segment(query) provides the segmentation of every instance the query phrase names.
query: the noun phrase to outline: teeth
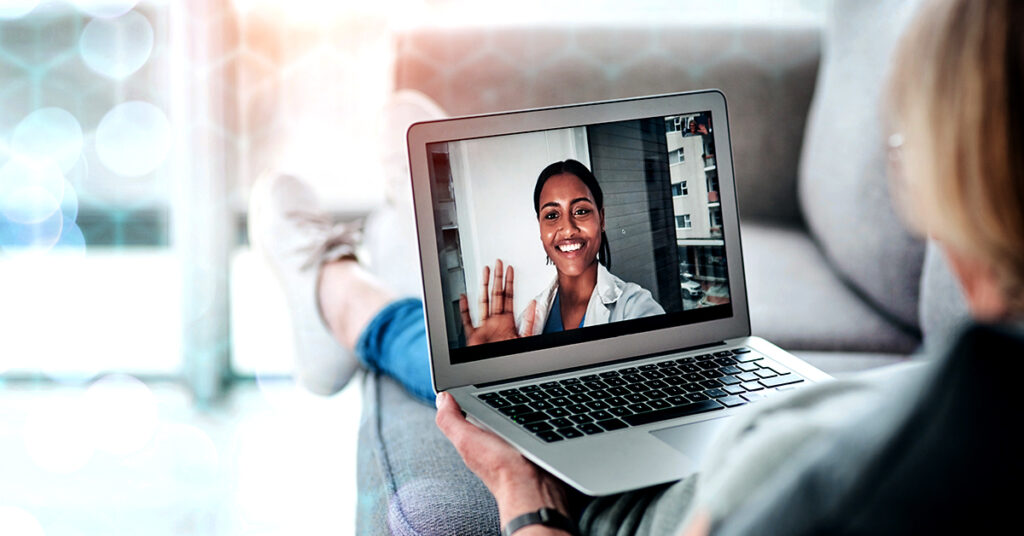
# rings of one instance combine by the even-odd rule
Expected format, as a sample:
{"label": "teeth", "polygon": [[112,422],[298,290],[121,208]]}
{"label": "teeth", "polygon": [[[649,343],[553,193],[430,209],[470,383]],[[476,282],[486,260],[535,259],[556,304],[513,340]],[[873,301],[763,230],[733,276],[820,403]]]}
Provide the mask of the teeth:
{"label": "teeth", "polygon": [[558,247],[559,250],[563,252],[570,252],[575,251],[581,248],[583,244],[577,243],[570,244],[564,245]]}

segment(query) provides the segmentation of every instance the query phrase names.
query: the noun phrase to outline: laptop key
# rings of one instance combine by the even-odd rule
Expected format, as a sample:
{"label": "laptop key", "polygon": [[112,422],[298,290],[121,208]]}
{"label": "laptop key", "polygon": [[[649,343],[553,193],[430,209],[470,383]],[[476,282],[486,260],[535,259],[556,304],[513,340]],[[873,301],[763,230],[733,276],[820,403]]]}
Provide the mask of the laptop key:
{"label": "laptop key", "polygon": [[705,378],[712,379],[719,378],[725,374],[716,369],[709,369],[711,370],[706,370],[701,373]]}
{"label": "laptop key", "polygon": [[594,381],[599,379],[599,376],[596,374],[592,374],[590,375],[586,375],[581,377],[580,380],[583,382],[589,382]]}
{"label": "laptop key", "polygon": [[733,352],[730,350],[725,350],[723,351],[716,352],[715,351],[714,356],[719,357],[729,357],[733,355]]}
{"label": "laptop key", "polygon": [[704,392],[705,395],[711,398],[719,398],[723,397],[728,396],[728,393],[721,389],[710,389]]}
{"label": "laptop key", "polygon": [[612,387],[607,390],[608,393],[614,396],[619,397],[627,395],[632,392],[623,387]]}
{"label": "laptop key", "polygon": [[575,415],[586,413],[591,410],[585,406],[581,404],[573,404],[565,408]]}
{"label": "laptop key", "polygon": [[527,403],[531,401],[531,399],[521,394],[513,394],[505,396],[506,400],[514,404],[523,404]]}
{"label": "laptop key", "polygon": [[742,347],[732,350],[733,354],[738,354],[747,353],[751,352],[750,348]]}
{"label": "laptop key", "polygon": [[757,391],[763,389],[763,386],[757,382],[752,381],[750,382],[746,382],[741,385],[749,391]]}
{"label": "laptop key", "polygon": [[580,383],[580,382],[579,378],[566,378],[568,379],[563,379],[558,382],[563,385],[574,384]]}
{"label": "laptop key", "polygon": [[619,376],[620,372],[612,370],[614,371],[608,371],[600,373],[599,376],[600,377],[605,379],[612,378]]}
{"label": "laptop key", "polygon": [[548,381],[550,382],[545,382],[540,384],[541,389],[548,389],[556,387],[560,386],[558,385],[560,384],[556,381]]}
{"label": "laptop key", "polygon": [[731,357],[723,357],[713,360],[721,366],[731,366],[737,364],[737,361]]}
{"label": "laptop key", "polygon": [[636,426],[700,413],[722,409],[723,406],[712,400],[699,402],[678,406],[666,409],[622,417],[622,420],[631,425]]}
{"label": "laptop key", "polygon": [[605,390],[599,389],[598,390],[594,390],[587,393],[592,399],[597,399],[599,400],[609,398],[614,396]]}
{"label": "laptop key", "polygon": [[631,384],[634,383],[640,383],[645,381],[645,378],[639,374],[635,373],[625,374],[622,378],[627,382]]}
{"label": "laptop key", "polygon": [[647,401],[646,397],[640,394],[632,393],[634,394],[627,395],[623,397],[627,402],[634,403],[641,403]]}
{"label": "laptop key", "polygon": [[676,376],[682,374],[682,370],[675,366],[670,366],[666,367],[663,367],[658,370],[669,377]]}
{"label": "laptop key", "polygon": [[591,416],[584,414],[574,415],[568,418],[573,422],[578,424],[582,424],[595,421]]}
{"label": "laptop key", "polygon": [[613,418],[613,416],[610,412],[603,410],[599,410],[589,413],[590,417],[591,417],[597,421],[607,420]]}
{"label": "laptop key", "polygon": [[561,387],[554,387],[544,391],[549,395],[553,397],[564,397],[570,394],[568,391]]}
{"label": "laptop key", "polygon": [[529,404],[533,409],[540,411],[541,410],[549,410],[555,407],[550,403],[545,401],[534,401]]}
{"label": "laptop key", "polygon": [[642,392],[648,390],[647,384],[640,382],[642,383],[635,383],[627,385],[625,388],[629,391],[633,393],[637,393]]}
{"label": "laptop key", "polygon": [[736,367],[745,372],[753,372],[761,367],[755,362],[747,362],[745,363],[740,363]]}
{"label": "laptop key", "polygon": [[629,426],[624,422],[617,419],[610,419],[606,420],[597,421],[597,425],[603,428],[608,431],[618,430],[619,429],[626,428]]}
{"label": "laptop key", "polygon": [[626,385],[629,383],[620,377],[607,378],[609,379],[604,380],[604,383],[610,387],[620,387]]}
{"label": "laptop key", "polygon": [[478,399],[479,398],[483,400],[488,400],[500,397],[499,393],[495,392],[487,392],[489,393],[485,393],[478,395]]}
{"label": "laptop key", "polygon": [[623,375],[630,374],[634,374],[638,372],[638,369],[635,367],[627,367],[619,370],[619,372]]}
{"label": "laptop key", "polygon": [[530,413],[520,414],[512,417],[512,420],[519,424],[524,425],[547,420],[548,416],[542,412],[532,412]]}
{"label": "laptop key", "polygon": [[715,357],[711,354],[701,354],[703,355],[696,356],[695,359],[697,362],[701,362],[711,360]]}
{"label": "laptop key", "polygon": [[717,382],[718,381],[724,385],[735,385],[741,383],[739,379],[731,375],[727,375],[720,378],[717,378]]}
{"label": "laptop key", "polygon": [[623,416],[630,415],[634,412],[625,407],[613,407],[608,410],[608,412],[617,417],[621,417]]}
{"label": "laptop key", "polygon": [[530,413],[534,411],[533,409],[523,403],[518,405],[509,406],[498,409],[503,414],[510,417],[522,414]]}
{"label": "laptop key", "polygon": [[779,376],[772,378],[760,380],[760,383],[769,388],[792,384],[800,382],[804,380],[795,374],[786,374],[788,375]]}
{"label": "laptop key", "polygon": [[635,413],[643,413],[653,411],[653,409],[648,404],[644,403],[639,403],[628,406],[628,408]]}
{"label": "laptop key", "polygon": [[741,354],[733,358],[742,363],[746,362],[750,362],[759,360],[764,358],[760,354],[753,352]]}
{"label": "laptop key", "polygon": [[671,386],[664,389],[663,390],[666,394],[671,395],[681,395],[686,392],[680,387],[676,386]]}
{"label": "laptop key", "polygon": [[757,375],[749,372],[741,374],[735,376],[743,382],[749,382],[758,380],[759,378]]}
{"label": "laptop key", "polygon": [[612,407],[607,403],[600,400],[595,400],[597,401],[591,401],[584,404],[592,410],[603,410]]}
{"label": "laptop key", "polygon": [[547,400],[552,397],[546,393],[542,391],[535,391],[527,394],[527,397],[535,401]]}
{"label": "laptop key", "polygon": [[582,437],[584,434],[575,428],[573,427],[568,427],[566,428],[558,428],[557,431],[560,435],[568,439]]}
{"label": "laptop key", "polygon": [[569,427],[573,426],[573,422],[567,418],[563,417],[553,419],[549,421],[554,427],[559,428]]}
{"label": "laptop key", "polygon": [[496,398],[490,399],[485,401],[488,405],[494,408],[502,408],[511,406],[512,404],[502,398]]}
{"label": "laptop key", "polygon": [[685,397],[694,402],[705,401],[710,398],[702,393],[698,392],[699,393],[690,393]]}
{"label": "laptop key", "polygon": [[700,362],[696,366],[702,370],[717,369],[720,365],[716,362],[712,360],[713,361]]}
{"label": "laptop key", "polygon": [[605,430],[593,423],[588,423],[579,426],[578,429],[589,436],[594,434],[601,433]]}
{"label": "laptop key", "polygon": [[641,366],[640,365],[639,370],[644,371],[651,371],[657,369],[657,364],[646,364]]}
{"label": "laptop key", "polygon": [[665,378],[664,382],[670,385],[675,386],[682,385],[689,382],[680,375],[678,376],[672,376]]}
{"label": "laptop key", "polygon": [[664,374],[656,370],[652,370],[648,371],[640,372],[640,375],[649,380],[656,380],[661,379],[666,377]]}
{"label": "laptop key", "polygon": [[596,380],[590,381],[584,383],[588,390],[592,391],[605,389],[608,386],[604,382]]}
{"label": "laptop key", "polygon": [[700,385],[708,389],[713,389],[722,387],[722,383],[716,380],[707,380],[699,382]]}
{"label": "laptop key", "polygon": [[681,396],[671,396],[664,400],[670,404],[676,406],[685,404],[689,404],[691,401],[686,398],[687,397]]}
{"label": "laptop key", "polygon": [[564,408],[558,407],[549,409],[545,412],[551,417],[557,418],[561,417],[565,417],[572,414]]}
{"label": "laptop key", "polygon": [[748,402],[740,396],[731,395],[733,396],[729,396],[717,399],[717,401],[721,403],[727,407],[735,407],[744,405]]}
{"label": "laptop key", "polygon": [[663,389],[669,386],[667,382],[660,380],[652,380],[646,383],[649,388],[656,389]]}
{"label": "laptop key", "polygon": [[506,397],[513,394],[517,394],[519,393],[518,389],[512,388],[513,389],[508,389],[500,391],[497,393],[499,394]]}
{"label": "laptop key", "polygon": [[657,410],[668,408],[673,405],[662,399],[656,399],[658,400],[653,400],[647,403],[652,409]]}
{"label": "laptop key", "polygon": [[705,390],[705,387],[697,383],[690,383],[683,386],[684,390],[689,393],[698,392]]}
{"label": "laptop key", "polygon": [[569,384],[563,387],[571,393],[576,394],[585,393],[588,389],[581,383],[574,384]]}
{"label": "laptop key", "polygon": [[613,397],[605,400],[606,403],[613,407],[618,407],[627,405],[629,403],[622,397]]}
{"label": "laptop key", "polygon": [[564,397],[556,397],[548,400],[548,401],[555,406],[562,407],[567,406],[573,404],[568,398]]}
{"label": "laptop key", "polygon": [[753,372],[761,378],[772,378],[778,375],[772,370],[763,368]]}
{"label": "laptop key", "polygon": [[539,438],[548,443],[562,440],[564,438],[554,431],[546,431],[536,434]]}
{"label": "laptop key", "polygon": [[728,385],[722,389],[731,395],[735,395],[742,394],[748,391],[740,385]]}
{"label": "laptop key", "polygon": [[739,374],[745,371],[735,366],[729,365],[731,366],[725,366],[719,369],[722,373],[730,375]]}
{"label": "laptop key", "polygon": [[694,363],[695,359],[692,357],[686,357],[684,358],[678,359],[675,361],[677,365],[682,366],[688,365]]}
{"label": "laptop key", "polygon": [[573,394],[566,397],[571,401],[577,403],[582,403],[587,402],[592,400],[592,398],[585,394]]}
{"label": "laptop key", "polygon": [[649,390],[642,393],[646,397],[651,400],[659,399],[668,396],[666,393],[660,390],[655,389],[653,390]]}
{"label": "laptop key", "polygon": [[739,396],[751,402],[756,402],[763,399],[764,395],[757,393],[747,393]]}
{"label": "laptop key", "polygon": [[537,391],[541,388],[537,385],[526,385],[528,386],[523,386],[519,387],[519,389],[522,393],[526,393],[536,391]]}
{"label": "laptop key", "polygon": [[542,422],[537,422],[526,424],[525,427],[528,431],[535,433],[554,429],[552,425],[546,422],[540,421]]}

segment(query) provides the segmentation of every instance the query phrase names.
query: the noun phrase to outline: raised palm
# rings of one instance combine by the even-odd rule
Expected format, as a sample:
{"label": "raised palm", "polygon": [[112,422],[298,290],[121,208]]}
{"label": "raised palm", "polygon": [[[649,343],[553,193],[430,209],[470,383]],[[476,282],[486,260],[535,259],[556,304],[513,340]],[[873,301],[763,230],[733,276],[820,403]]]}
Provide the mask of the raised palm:
{"label": "raised palm", "polygon": [[[491,268],[485,265],[483,272],[483,282],[480,303],[480,325],[474,327],[469,312],[468,300],[465,294],[460,296],[460,313],[466,336],[467,346],[519,338],[520,334],[516,327],[513,301],[514,269],[509,265],[503,275],[503,263],[499,258],[495,263],[493,283],[491,279]],[[531,300],[524,317],[524,326],[523,333],[532,334],[535,317],[535,301]]]}

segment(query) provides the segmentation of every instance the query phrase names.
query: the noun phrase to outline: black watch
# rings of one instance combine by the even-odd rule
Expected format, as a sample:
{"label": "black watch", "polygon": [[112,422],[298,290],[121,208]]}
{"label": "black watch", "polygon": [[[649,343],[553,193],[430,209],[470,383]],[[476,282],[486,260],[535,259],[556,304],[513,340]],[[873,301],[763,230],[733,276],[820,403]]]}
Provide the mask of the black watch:
{"label": "black watch", "polygon": [[520,529],[530,525],[539,524],[544,526],[562,530],[573,536],[578,536],[578,531],[574,522],[557,510],[553,508],[543,507],[537,511],[528,513],[518,516],[510,521],[506,526],[501,529],[501,536],[510,536]]}

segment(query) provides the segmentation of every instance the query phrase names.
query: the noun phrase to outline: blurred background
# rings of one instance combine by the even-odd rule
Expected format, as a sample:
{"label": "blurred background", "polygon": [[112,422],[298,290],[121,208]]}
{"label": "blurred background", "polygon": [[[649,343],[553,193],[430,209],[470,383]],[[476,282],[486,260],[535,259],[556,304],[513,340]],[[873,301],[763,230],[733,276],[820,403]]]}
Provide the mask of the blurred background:
{"label": "blurred background", "polygon": [[[516,25],[574,28],[579,25],[643,25],[665,20],[819,22],[825,0],[558,0],[503,2],[460,0],[0,0],[0,533],[10,535],[175,534],[347,534],[354,531],[356,430],[360,419],[358,381],[331,398],[315,397],[293,385],[290,375],[293,353],[284,299],[266,265],[249,251],[246,237],[247,199],[253,181],[268,169],[296,172],[315,184],[339,219],[363,216],[385,202],[385,147],[380,147],[381,111],[395,84],[396,35],[422,28],[493,28]],[[465,50],[435,51],[423,57],[445,57],[471,76],[475,45],[467,41]],[[442,71],[452,65],[426,65]]]}

